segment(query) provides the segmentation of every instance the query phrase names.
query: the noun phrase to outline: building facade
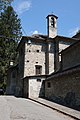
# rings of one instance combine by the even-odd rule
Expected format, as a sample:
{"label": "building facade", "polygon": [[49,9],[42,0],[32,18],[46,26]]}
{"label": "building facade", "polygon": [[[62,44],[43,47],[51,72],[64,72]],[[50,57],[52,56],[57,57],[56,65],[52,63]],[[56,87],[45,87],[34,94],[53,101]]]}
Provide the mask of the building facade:
{"label": "building facade", "polygon": [[60,71],[56,73],[52,73],[52,75],[51,75],[46,79],[45,84],[45,96],[46,98],[61,104],[74,108],[80,110],[80,56],[79,52],[80,48],[80,41],[77,42],[71,45],[67,48],[63,50],[60,54],[61,54],[61,69]]}
{"label": "building facade", "polygon": [[[78,38],[70,38],[62,36],[57,35],[57,19],[58,17],[54,15],[48,15],[47,18],[47,35],[38,35],[40,34],[29,36],[23,36],[19,44],[17,49],[19,53],[19,59],[17,67],[17,69],[14,69],[15,73],[17,73],[15,79],[12,78],[12,72],[14,67],[9,69],[8,73],[7,88],[6,93],[9,94],[13,94],[13,95],[25,97],[34,98],[42,97],[51,98],[51,97],[53,93],[57,88],[55,90],[53,89],[55,84],[56,80],[53,79],[54,74],[56,74],[61,71],[62,71],[63,68],[62,67],[64,63],[62,63],[62,57],[63,53],[62,55],[61,51],[68,47],[79,40]],[[12,87],[14,84],[15,82],[15,88],[14,93]],[[50,82],[47,83],[47,81],[55,81],[54,83]],[[64,57],[63,60],[64,61],[66,61]],[[58,86],[57,86],[57,87],[61,88]],[[60,52],[61,54],[58,53]],[[47,87],[48,84],[48,89]],[[15,81],[16,79],[16,83]],[[52,89],[52,93],[51,91]],[[64,83],[65,85],[65,82]],[[53,87],[50,87],[51,86]],[[51,96],[50,95],[51,93]]]}

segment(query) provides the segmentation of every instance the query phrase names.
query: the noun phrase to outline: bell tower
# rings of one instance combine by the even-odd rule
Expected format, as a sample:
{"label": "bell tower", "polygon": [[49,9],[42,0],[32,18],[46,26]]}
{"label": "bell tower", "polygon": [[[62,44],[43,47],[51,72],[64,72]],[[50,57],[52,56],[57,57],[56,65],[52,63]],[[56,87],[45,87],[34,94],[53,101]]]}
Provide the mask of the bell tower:
{"label": "bell tower", "polygon": [[48,15],[47,18],[47,33],[49,38],[53,38],[56,37],[57,33],[57,19],[58,17],[52,14],[50,15]]}

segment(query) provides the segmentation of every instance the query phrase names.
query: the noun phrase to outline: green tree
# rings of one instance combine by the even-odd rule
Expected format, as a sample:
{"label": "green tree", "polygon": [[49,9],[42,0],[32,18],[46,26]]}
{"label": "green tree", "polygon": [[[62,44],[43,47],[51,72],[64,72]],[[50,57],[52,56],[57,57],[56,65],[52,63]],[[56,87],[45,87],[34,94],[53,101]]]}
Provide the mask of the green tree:
{"label": "green tree", "polygon": [[11,6],[8,6],[7,9],[3,10],[5,11],[1,13],[0,26],[1,26],[0,35],[2,35],[10,38],[14,38],[15,40],[19,40],[17,39],[22,35],[21,30],[20,18],[19,20],[18,17],[18,16]]}
{"label": "green tree", "polygon": [[16,63],[16,58],[18,54],[17,55],[16,49],[19,41],[18,41],[22,35],[21,29],[21,25],[20,20],[18,17],[18,16],[14,10],[12,6],[8,6],[2,13],[1,11],[0,22],[0,80],[1,82],[6,81],[7,71],[9,64],[10,61],[13,60],[15,61],[15,65]]}
{"label": "green tree", "polygon": [[13,0],[0,0],[0,14],[1,12],[1,11],[5,9],[9,4],[10,6]]}

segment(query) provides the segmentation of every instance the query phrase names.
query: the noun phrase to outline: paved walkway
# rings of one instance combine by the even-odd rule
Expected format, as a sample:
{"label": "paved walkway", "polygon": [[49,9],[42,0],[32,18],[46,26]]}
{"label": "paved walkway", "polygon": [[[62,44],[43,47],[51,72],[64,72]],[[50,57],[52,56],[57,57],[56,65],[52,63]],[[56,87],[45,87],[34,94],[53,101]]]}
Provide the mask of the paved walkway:
{"label": "paved walkway", "polygon": [[31,100],[22,98],[17,98],[13,96],[0,96],[0,120],[74,120],[74,118],[72,118],[63,114],[58,112],[58,111],[50,109],[51,108],[45,107],[45,106]]}
{"label": "paved walkway", "polygon": [[35,99],[33,98],[34,99],[29,98],[32,100],[41,104],[50,108],[54,110],[56,110],[66,115],[70,116],[75,119],[80,120],[80,112],[76,110],[63,106],[50,101],[40,98]]}

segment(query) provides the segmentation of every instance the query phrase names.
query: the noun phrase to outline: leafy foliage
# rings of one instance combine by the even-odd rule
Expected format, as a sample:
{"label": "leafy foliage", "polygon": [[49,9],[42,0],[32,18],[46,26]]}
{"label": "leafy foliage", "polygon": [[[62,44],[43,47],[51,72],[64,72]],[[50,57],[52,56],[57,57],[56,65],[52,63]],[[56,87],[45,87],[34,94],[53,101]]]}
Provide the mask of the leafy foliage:
{"label": "leafy foliage", "polygon": [[1,85],[5,80],[6,82],[7,76],[7,72],[9,65],[9,64],[11,60],[15,61],[15,64],[17,64],[16,58],[18,55],[17,51],[16,50],[17,46],[19,41],[18,41],[20,38],[22,34],[21,29],[20,18],[19,20],[18,16],[13,9],[13,7],[11,6],[7,6],[6,10],[5,8],[3,12],[1,12],[0,21],[0,79]]}
{"label": "leafy foliage", "polygon": [[13,38],[17,40],[18,38],[19,37],[20,37],[22,33],[21,32],[21,28],[20,19],[18,19],[18,16],[10,5],[9,7],[8,5],[7,9],[3,10],[5,11],[1,13],[0,26],[1,26],[0,35],[7,36],[5,37]]}
{"label": "leafy foliage", "polygon": [[6,9],[9,4],[10,6],[13,0],[0,0],[0,14],[1,12],[1,11],[5,9],[5,7]]}

